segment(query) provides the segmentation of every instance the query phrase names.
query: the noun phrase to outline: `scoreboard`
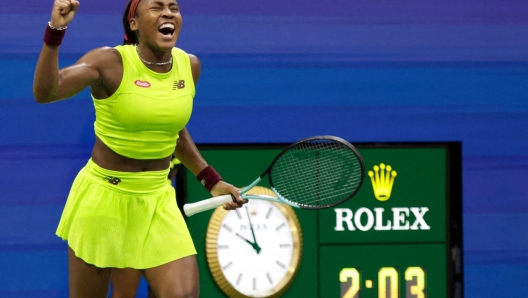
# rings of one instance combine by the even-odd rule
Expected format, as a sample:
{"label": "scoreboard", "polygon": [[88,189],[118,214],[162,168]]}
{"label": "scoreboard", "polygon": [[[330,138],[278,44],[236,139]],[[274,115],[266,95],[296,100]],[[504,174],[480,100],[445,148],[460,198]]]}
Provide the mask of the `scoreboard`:
{"label": "scoreboard", "polygon": [[[303,237],[303,252],[298,274],[289,288],[281,297],[408,298],[463,297],[462,224],[461,155],[461,144],[457,142],[429,143],[396,143],[354,144],[364,158],[366,172],[362,188],[352,199],[337,206],[322,210],[295,210],[300,223]],[[199,145],[201,153],[209,163],[213,165],[226,181],[240,187],[249,183],[263,171],[286,144],[264,144],[216,145]],[[197,249],[201,278],[201,294],[207,297],[222,297],[222,293],[211,277],[205,258],[205,229],[213,211],[196,214],[187,221]],[[191,174],[181,171],[178,181],[187,187],[178,187],[179,203],[199,201],[210,196]]]}

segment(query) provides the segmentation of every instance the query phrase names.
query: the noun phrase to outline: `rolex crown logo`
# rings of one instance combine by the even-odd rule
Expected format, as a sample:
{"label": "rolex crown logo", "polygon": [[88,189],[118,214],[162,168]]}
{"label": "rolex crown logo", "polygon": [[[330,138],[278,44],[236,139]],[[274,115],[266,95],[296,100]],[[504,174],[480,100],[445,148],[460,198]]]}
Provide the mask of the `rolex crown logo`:
{"label": "rolex crown logo", "polygon": [[386,201],[390,198],[395,178],[397,176],[397,172],[393,170],[391,166],[380,162],[380,166],[376,165],[373,168],[374,171],[369,171],[368,174],[371,180],[374,193],[375,197],[380,201]]}
{"label": "rolex crown logo", "polygon": [[257,204],[253,204],[253,205],[249,207],[249,212],[252,216],[256,216],[257,215],[257,211],[258,207]]}

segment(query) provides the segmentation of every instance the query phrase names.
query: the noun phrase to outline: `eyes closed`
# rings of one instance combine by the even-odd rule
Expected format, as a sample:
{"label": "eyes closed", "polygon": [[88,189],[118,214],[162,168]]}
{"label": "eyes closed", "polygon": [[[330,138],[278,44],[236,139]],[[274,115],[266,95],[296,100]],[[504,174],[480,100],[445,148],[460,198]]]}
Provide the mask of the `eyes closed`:
{"label": "eyes closed", "polygon": [[[163,3],[157,2],[152,5],[151,4],[150,10],[157,11],[163,10],[165,7],[165,5]],[[173,14],[179,12],[179,7],[177,4],[173,3],[169,4],[169,8]]]}

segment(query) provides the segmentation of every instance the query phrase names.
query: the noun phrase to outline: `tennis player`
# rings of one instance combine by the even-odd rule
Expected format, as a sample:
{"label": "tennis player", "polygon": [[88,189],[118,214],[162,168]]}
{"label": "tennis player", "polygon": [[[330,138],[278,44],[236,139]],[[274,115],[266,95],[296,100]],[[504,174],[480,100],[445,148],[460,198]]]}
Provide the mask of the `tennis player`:
{"label": "tennis player", "polygon": [[94,49],[86,54],[73,65],[59,70],[58,54],[67,26],[75,16],[80,4],[78,0],[55,0],[50,21],[46,27],[43,47],[36,65],[33,89],[36,102],[49,103],[69,98],[90,87],[96,114],[94,126],[96,138],[91,157],[73,183],[56,234],[68,242],[69,278],[70,297],[107,297],[109,285],[113,268],[133,268],[141,271],[157,297],[199,297],[199,279],[195,248],[184,220],[176,205],[174,188],[166,182],[172,153],[190,170],[212,195],[231,194],[236,198],[236,202],[228,203],[223,208],[230,210],[240,207],[244,203],[236,187],[223,181],[219,174],[203,159],[186,128],[191,113],[196,84],[200,74],[200,63],[198,58],[175,47],[181,27],[182,21],[178,4],[175,0],[131,0],[125,11],[124,22],[127,45]]}

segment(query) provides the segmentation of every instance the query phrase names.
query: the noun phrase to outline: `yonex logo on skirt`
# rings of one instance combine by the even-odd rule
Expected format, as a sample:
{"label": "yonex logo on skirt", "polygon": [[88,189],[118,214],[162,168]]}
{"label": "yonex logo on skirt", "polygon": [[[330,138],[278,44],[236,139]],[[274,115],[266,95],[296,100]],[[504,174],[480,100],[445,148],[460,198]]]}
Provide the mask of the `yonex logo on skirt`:
{"label": "yonex logo on skirt", "polygon": [[110,184],[117,185],[121,182],[121,179],[116,177],[108,176],[102,179],[105,181],[108,181]]}

